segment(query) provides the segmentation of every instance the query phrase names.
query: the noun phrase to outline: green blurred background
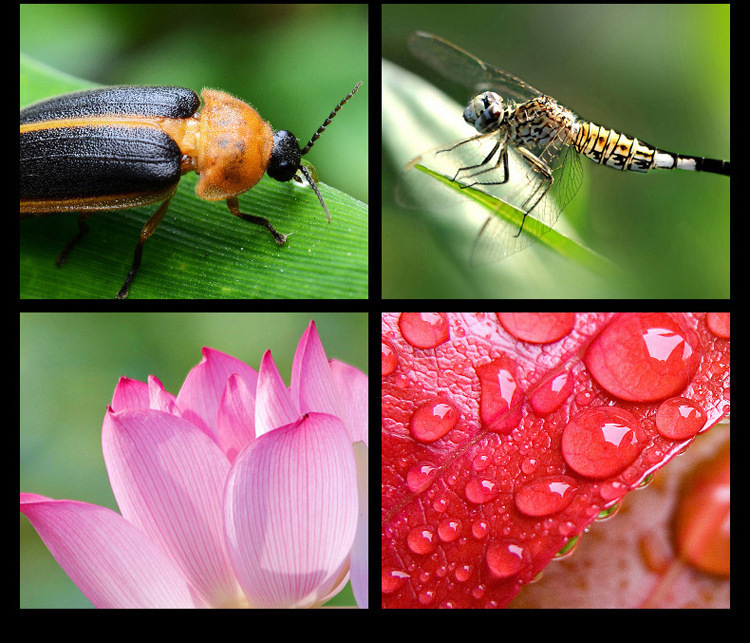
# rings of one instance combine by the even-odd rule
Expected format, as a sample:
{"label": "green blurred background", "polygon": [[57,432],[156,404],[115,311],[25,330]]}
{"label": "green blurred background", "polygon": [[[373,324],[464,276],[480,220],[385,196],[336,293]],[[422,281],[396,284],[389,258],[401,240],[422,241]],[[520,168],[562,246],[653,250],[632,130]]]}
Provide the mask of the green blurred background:
{"label": "green blurred background", "polygon": [[[407,38],[413,30],[425,30],[446,38],[493,65],[519,76],[587,119],[640,138],[668,151],[730,160],[730,5],[385,5],[383,11],[383,57],[428,78],[465,105],[467,92],[453,87],[414,58],[407,49]],[[387,149],[383,152],[383,296],[396,298],[553,297],[725,298],[729,296],[729,178],[715,175],[659,171],[646,175],[597,167],[583,158],[584,180],[581,189],[562,216],[589,247],[612,260],[632,282],[598,279],[537,246],[486,269],[470,271],[450,247],[451,238],[436,240],[434,216],[396,207],[392,195],[398,168]],[[438,216],[450,217],[451,209],[444,209]]]}
{"label": "green blurred background", "polygon": [[[101,428],[106,408],[121,375],[145,381],[150,373],[158,377],[170,393],[177,394],[189,370],[201,361],[201,347],[206,346],[229,353],[258,370],[263,352],[269,348],[285,382],[289,384],[292,361],[298,341],[312,318],[315,322],[328,357],[344,361],[367,373],[367,314],[287,313],[184,314],[180,313],[123,314],[27,313],[20,315],[20,490],[60,499],[69,498],[118,509],[109,486],[101,450]],[[57,564],[25,517],[20,515],[20,607],[92,607]],[[348,587],[339,600],[354,604]]]}
{"label": "green blurred background", "polygon": [[62,71],[100,84],[163,84],[183,86],[199,91],[205,87],[222,89],[251,104],[276,129],[289,129],[306,143],[336,104],[361,80],[360,98],[363,109],[352,110],[347,127],[334,125],[325,133],[324,144],[313,150],[309,158],[322,181],[367,202],[367,156],[368,32],[367,5],[209,4],[180,5],[148,4],[20,5],[20,51]]}

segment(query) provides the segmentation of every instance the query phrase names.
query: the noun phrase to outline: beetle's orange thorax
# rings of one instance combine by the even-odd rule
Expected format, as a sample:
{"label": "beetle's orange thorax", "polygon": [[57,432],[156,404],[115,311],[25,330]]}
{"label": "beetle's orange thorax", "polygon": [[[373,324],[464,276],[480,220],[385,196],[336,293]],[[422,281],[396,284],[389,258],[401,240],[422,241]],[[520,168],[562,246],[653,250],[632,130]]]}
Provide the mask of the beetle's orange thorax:
{"label": "beetle's orange thorax", "polygon": [[202,92],[204,103],[197,125],[195,168],[200,177],[196,190],[199,197],[208,200],[219,200],[238,195],[254,186],[262,177],[268,165],[273,146],[273,131],[269,124],[262,119],[252,107],[224,92],[204,88]]}

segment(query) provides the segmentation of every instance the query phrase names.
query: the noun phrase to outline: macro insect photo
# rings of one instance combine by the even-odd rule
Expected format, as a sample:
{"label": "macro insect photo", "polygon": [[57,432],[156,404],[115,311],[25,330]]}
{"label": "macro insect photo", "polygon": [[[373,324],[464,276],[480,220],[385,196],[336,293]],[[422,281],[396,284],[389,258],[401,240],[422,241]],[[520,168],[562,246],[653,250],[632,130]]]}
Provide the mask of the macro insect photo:
{"label": "macro insect photo", "polygon": [[[261,19],[269,8],[196,5],[193,19],[202,24],[204,48],[190,63],[173,48],[187,37],[169,14],[175,10],[153,6],[122,9],[139,15],[133,21],[119,19],[109,11],[76,10],[92,14],[83,19],[72,9],[23,8],[21,24],[22,53],[21,62],[21,108],[56,96],[98,86],[181,87],[198,96],[197,116],[207,111],[203,90],[210,87],[237,98],[259,116],[244,143],[265,163],[270,133],[291,130],[301,153],[314,138],[293,180],[277,183],[267,171],[251,189],[235,195],[199,190],[199,175],[191,170],[190,127],[181,142],[179,133],[165,132],[180,149],[179,179],[169,206],[157,215],[166,188],[140,185],[135,209],[101,210],[86,219],[89,231],[72,249],[65,247],[79,231],[75,209],[56,216],[28,216],[21,224],[21,298],[115,297],[135,263],[134,250],[143,229],[145,239],[141,266],[128,295],[137,298],[360,298],[367,295],[367,212],[366,163],[367,81],[362,32],[332,30],[331,18],[337,16],[343,29],[359,18],[343,9],[283,12],[271,23]],[[128,53],[101,48],[88,29],[75,29],[82,24],[104,33],[122,22],[138,26],[126,35],[138,44],[123,44]],[[167,26],[153,41],[142,31],[150,19]],[[46,38],[39,33],[68,24],[71,38]],[[361,84],[343,111],[339,103],[361,80]],[[71,251],[63,268],[57,268],[56,261],[64,248]],[[266,220],[278,235],[247,222]],[[89,59],[70,54],[78,50],[89,51]],[[316,185],[321,199],[304,176],[305,171]],[[174,60],[187,61],[175,71]],[[330,95],[326,107],[320,107],[325,94]],[[206,166],[194,155],[192,165]],[[188,113],[175,120],[193,121]],[[231,199],[225,204],[205,199]],[[325,122],[336,106],[336,117]],[[303,50],[306,65],[300,65]]]}
{"label": "macro insect photo", "polygon": [[[401,228],[384,247],[384,293],[393,285],[404,297],[411,284],[438,295],[456,291],[489,297],[610,296],[725,296],[728,291],[729,196],[728,41],[717,35],[727,23],[728,10],[707,10],[699,37],[691,33],[701,10],[682,15],[667,8],[601,8],[601,13],[531,6],[488,8],[480,25],[465,29],[447,8],[426,12],[430,19],[421,21],[408,5],[385,12],[384,53],[384,154],[395,165],[393,174],[383,180],[392,186],[393,201],[384,206],[384,239],[389,240],[391,225]],[[615,43],[624,35],[623,26],[638,22],[644,27],[631,34],[632,55],[624,59]],[[668,46],[671,40],[711,42],[698,53]],[[421,239],[414,251],[401,255],[399,239]],[[665,21],[673,26],[667,39],[649,37]],[[585,40],[570,37],[570,29],[589,34]],[[432,257],[434,240],[441,249]]]}

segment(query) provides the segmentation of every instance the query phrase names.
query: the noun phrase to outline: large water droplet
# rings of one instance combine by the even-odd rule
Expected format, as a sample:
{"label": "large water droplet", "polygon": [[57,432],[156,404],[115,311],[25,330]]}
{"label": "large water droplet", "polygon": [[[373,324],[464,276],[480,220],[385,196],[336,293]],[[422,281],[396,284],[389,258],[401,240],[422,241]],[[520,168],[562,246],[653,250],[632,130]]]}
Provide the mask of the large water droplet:
{"label": "large water droplet", "polygon": [[575,322],[575,313],[497,313],[497,317],[505,329],[516,338],[533,343],[547,343],[559,340],[566,335],[573,329]]}
{"label": "large water droplet", "polygon": [[420,442],[429,443],[440,439],[453,429],[459,417],[458,411],[449,403],[441,399],[436,399],[421,406],[413,413],[410,423],[410,430],[413,437]]}
{"label": "large water droplet", "polygon": [[701,348],[699,339],[694,331],[683,328],[676,320],[665,313],[631,313],[618,316],[592,341],[584,357],[584,362],[597,383],[613,395],[622,399],[634,401],[652,401],[661,400],[681,392],[689,383],[701,362]]}
{"label": "large water droplet", "polygon": [[703,427],[706,421],[706,415],[695,403],[688,399],[676,396],[661,403],[657,411],[655,419],[656,428],[661,435],[670,439],[679,440],[689,438],[697,434]]}
{"label": "large water droplet", "polygon": [[574,498],[577,487],[575,480],[563,475],[557,475],[537,479],[526,484],[517,491],[514,498],[516,506],[521,512],[529,516],[540,517],[560,512],[567,507]]}
{"label": "large water droplet", "polygon": [[635,460],[644,446],[645,435],[635,416],[626,410],[615,407],[600,407],[593,409],[588,409],[573,417],[563,431],[562,444],[563,455],[567,463],[574,471],[589,478],[602,479],[613,476],[621,472]]}
{"label": "large water droplet", "polygon": [[521,545],[506,541],[492,542],[487,549],[486,558],[489,569],[493,576],[497,578],[505,578],[513,575],[521,571],[525,565],[526,551]]}
{"label": "large water droplet", "polygon": [[488,430],[500,433],[508,433],[519,424],[522,416],[521,409],[524,398],[524,394],[517,382],[515,376],[517,366],[514,361],[504,356],[494,361],[477,367],[476,371],[481,384],[480,407],[480,417]]}
{"label": "large water droplet", "polygon": [[573,377],[567,372],[561,372],[546,380],[534,391],[530,397],[530,402],[532,407],[536,414],[543,417],[548,415],[559,408],[566,399],[572,394],[574,385]]}
{"label": "large water droplet", "polygon": [[445,313],[402,313],[399,318],[398,325],[405,340],[414,347],[424,349],[433,348],[447,341],[449,337],[449,324]]}

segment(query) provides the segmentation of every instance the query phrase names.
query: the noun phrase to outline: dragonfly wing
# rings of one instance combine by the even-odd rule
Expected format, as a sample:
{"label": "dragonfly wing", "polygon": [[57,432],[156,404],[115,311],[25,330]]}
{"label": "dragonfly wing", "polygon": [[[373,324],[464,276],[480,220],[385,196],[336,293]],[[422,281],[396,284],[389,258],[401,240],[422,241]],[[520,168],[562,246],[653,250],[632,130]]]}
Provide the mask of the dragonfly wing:
{"label": "dragonfly wing", "polygon": [[447,78],[464,86],[477,93],[487,90],[495,90],[507,98],[522,102],[541,95],[541,92],[513,75],[496,68],[444,39],[428,33],[417,31],[409,37],[409,48],[415,56]]}

